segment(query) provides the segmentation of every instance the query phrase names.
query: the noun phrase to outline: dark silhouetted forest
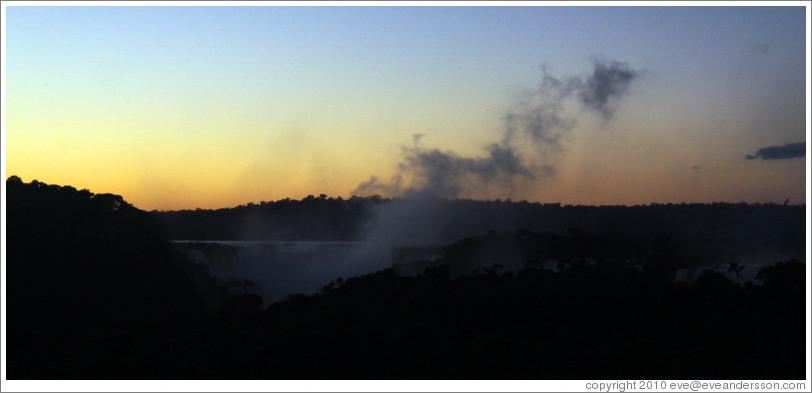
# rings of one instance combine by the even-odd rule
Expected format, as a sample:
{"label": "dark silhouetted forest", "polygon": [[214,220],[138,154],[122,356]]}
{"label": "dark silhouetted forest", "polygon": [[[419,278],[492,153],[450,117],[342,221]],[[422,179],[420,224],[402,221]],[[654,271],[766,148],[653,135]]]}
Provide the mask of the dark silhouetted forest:
{"label": "dark silhouetted forest", "polygon": [[180,361],[176,356],[184,351],[174,340],[184,335],[206,311],[206,302],[190,277],[206,277],[206,270],[177,258],[158,230],[158,225],[152,217],[124,201],[120,195],[97,194],[67,186],[62,187],[38,182],[24,183],[16,176],[7,180],[7,337],[7,372],[10,379],[84,379],[169,377],[163,371]]}
{"label": "dark silhouetted forest", "polygon": [[804,379],[804,265],[797,261],[777,264],[762,270],[763,285],[738,285],[715,273],[707,273],[692,284],[676,285],[649,274],[641,275],[616,265],[574,266],[558,274],[530,266],[513,273],[488,268],[472,275],[452,277],[445,267],[429,268],[417,276],[403,278],[390,269],[327,286],[319,296],[293,296],[264,310],[232,310],[211,320],[218,337],[223,337],[200,359],[225,359],[224,369],[213,371],[220,377],[262,378],[395,379],[753,379]]}
{"label": "dark silhouetted forest", "polygon": [[350,241],[357,240],[365,222],[372,218],[374,206],[389,202],[381,197],[355,197],[345,200],[341,198],[329,198],[323,194],[318,197],[309,196],[300,200],[287,198],[273,202],[250,203],[232,208],[150,212],[163,224],[163,228],[169,239],[220,240],[279,240],[286,241],[309,240],[332,241]]}
{"label": "dark silhouetted forest", "polygon": [[[428,218],[435,221],[437,245],[444,245],[469,237],[480,236],[493,231],[501,232],[522,230],[562,234],[584,234],[580,241],[603,242],[604,253],[634,257],[665,255],[683,265],[702,265],[723,263],[757,254],[803,259],[806,241],[805,206],[788,206],[776,204],[715,203],[709,204],[657,204],[634,206],[579,206],[502,201],[448,200],[432,200],[429,205],[434,213]],[[257,240],[364,241],[376,228],[374,215],[401,201],[377,197],[341,199],[322,196],[295,200],[288,199],[214,210],[152,211],[168,239],[221,240]],[[565,247],[557,240],[550,239],[549,245],[554,248]],[[402,222],[404,228],[413,223]],[[623,250],[617,249],[622,242]]]}
{"label": "dark silhouetted forest", "polygon": [[[442,257],[433,261],[406,260],[394,267],[359,277],[337,278],[313,295],[292,295],[265,308],[260,297],[249,293],[228,297],[204,265],[192,263],[166,239],[191,238],[235,239],[245,233],[282,240],[354,239],[377,208],[393,201],[376,198],[333,199],[324,197],[263,204],[216,211],[144,212],[127,203],[123,197],[9,177],[7,184],[7,370],[9,379],[693,379],[803,379],[805,375],[805,289],[806,261],[784,260],[761,269],[755,280],[741,283],[709,271],[692,282],[675,282],[668,267],[673,255],[713,259],[738,246],[745,250],[796,251],[804,246],[804,207],[724,204],[629,207],[567,207],[505,202],[447,201],[452,218],[470,208],[474,235],[452,232],[455,238],[441,247]],[[547,258],[564,261],[555,272],[540,266]],[[633,268],[626,262],[641,253],[650,257]],[[398,271],[406,265],[415,271],[408,274]],[[243,220],[252,219],[247,231]]]}

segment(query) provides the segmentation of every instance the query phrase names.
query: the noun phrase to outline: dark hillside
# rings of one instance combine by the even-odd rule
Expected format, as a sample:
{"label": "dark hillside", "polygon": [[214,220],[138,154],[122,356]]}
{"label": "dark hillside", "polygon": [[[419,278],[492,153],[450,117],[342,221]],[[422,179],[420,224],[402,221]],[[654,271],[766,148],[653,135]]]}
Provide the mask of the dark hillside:
{"label": "dark hillside", "polygon": [[[642,206],[577,206],[521,202],[458,200],[432,200],[425,203],[428,208],[412,212],[421,214],[419,225],[404,222],[400,231],[397,222],[385,222],[390,233],[421,231],[437,234],[432,240],[437,246],[451,243],[467,237],[481,236],[493,231],[502,232],[523,230],[564,234],[582,234],[607,240],[621,239],[639,255],[669,255],[685,264],[701,265],[743,260],[758,263],[780,259],[803,258],[806,241],[805,206],[787,206],[775,204],[716,203],[710,204],[654,204]],[[168,239],[221,240],[267,240],[362,241],[379,229],[379,217],[388,218],[387,213],[399,209],[403,201],[377,198],[332,199],[323,195],[318,198],[309,197],[299,201],[289,199],[215,210],[154,211],[149,213],[160,222]]]}
{"label": "dark hillside", "polygon": [[374,206],[387,202],[381,198],[362,198],[354,197],[347,200],[330,198],[322,195],[317,198],[312,196],[299,200],[285,199],[273,202],[252,203],[231,208],[151,212],[160,222],[169,239],[174,240],[277,240],[286,241],[309,240],[332,241],[352,241],[357,239],[363,224],[372,217]]}
{"label": "dark hillside", "polygon": [[293,296],[266,309],[232,311],[212,321],[212,329],[222,339],[209,345],[201,359],[226,359],[227,368],[211,370],[211,378],[281,379],[709,379],[804,379],[804,287],[789,284],[803,279],[804,265],[795,261],[762,269],[762,285],[739,285],[709,271],[693,284],[676,285],[611,264],[573,266],[560,274],[529,266],[513,274],[490,268],[473,275],[452,277],[447,267],[430,268],[418,276],[404,277],[390,270],[330,284],[317,296]]}
{"label": "dark hillside", "polygon": [[205,304],[159,232],[153,218],[124,201],[120,195],[97,194],[67,186],[63,187],[36,182],[24,183],[17,177],[7,179],[7,231],[8,376],[13,379],[71,379],[159,377],[166,364],[175,361],[171,346],[162,348],[194,320],[203,316]]}
{"label": "dark hillside", "polygon": [[[430,248],[442,255],[433,261],[404,260],[419,271],[401,275],[395,267],[356,277],[337,278],[313,295],[293,295],[264,309],[261,297],[247,292],[216,304],[205,302],[216,297],[217,288],[206,268],[183,259],[167,241],[174,213],[142,212],[115,195],[7,178],[8,372],[9,379],[731,379],[804,379],[807,262],[775,258],[750,282],[733,281],[718,272],[707,271],[691,282],[674,282],[664,261],[720,261],[743,250],[772,253],[803,251],[805,225],[802,207],[770,205],[687,205],[604,208],[547,206],[523,203],[442,201],[450,217],[458,217],[461,229],[450,226],[444,236],[483,232]],[[290,206],[290,235],[318,238],[362,226],[374,211],[396,202],[372,198],[345,201],[316,198]],[[179,231],[213,217],[228,218],[233,212],[264,208],[255,206],[235,210],[187,212]],[[320,219],[342,220],[334,208],[353,218],[318,231]],[[627,261],[646,254],[654,263],[632,266]],[[552,227],[548,230],[502,229],[511,225]],[[564,262],[552,270],[542,265],[550,260]],[[210,235],[223,229],[212,219]]]}

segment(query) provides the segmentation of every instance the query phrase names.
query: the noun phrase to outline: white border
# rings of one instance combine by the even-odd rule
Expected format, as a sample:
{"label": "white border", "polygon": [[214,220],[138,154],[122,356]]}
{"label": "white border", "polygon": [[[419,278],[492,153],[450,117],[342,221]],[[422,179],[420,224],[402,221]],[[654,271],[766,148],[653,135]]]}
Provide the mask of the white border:
{"label": "white border", "polygon": [[2,49],[0,56],[2,64],[0,67],[0,85],[1,89],[0,96],[0,147],[2,159],[0,166],[3,176],[0,188],[0,205],[2,221],[0,223],[0,233],[2,237],[0,240],[0,278],[2,281],[0,288],[2,295],[0,295],[0,324],[2,327],[0,339],[0,380],[6,382],[6,309],[7,288],[6,283],[6,233],[6,180],[8,175],[6,171],[6,85],[6,6],[4,2],[0,10],[0,46]]}
{"label": "white border", "polygon": [[774,7],[789,6],[807,6],[809,2],[801,1],[658,1],[654,2],[640,1],[506,1],[351,1],[221,1],[214,1],[4,1],[4,6],[197,6],[211,7],[222,6],[366,6],[498,6],[559,6],[576,7],[589,6],[612,7],[622,7],[677,6],[681,7],[688,6],[702,7],[709,6],[770,6]]}
{"label": "white border", "polygon": [[[149,391],[169,391],[174,392],[197,391],[289,391],[293,392],[316,391],[357,392],[380,391],[402,392],[409,391],[432,391],[445,392],[462,391],[479,392],[502,391],[530,392],[541,391],[580,392],[586,389],[587,380],[499,381],[257,381],[22,381],[6,379],[6,200],[6,140],[5,136],[6,120],[6,55],[6,7],[11,6],[261,6],[458,6],[466,5],[483,6],[760,6],[801,6],[806,8],[806,38],[807,48],[806,71],[806,98],[812,97],[810,66],[810,3],[797,1],[711,2],[671,1],[651,3],[586,1],[582,2],[534,2],[512,1],[452,2],[448,1],[434,2],[409,1],[399,2],[370,2],[356,1],[342,2],[320,1],[295,2],[239,1],[232,2],[138,1],[105,2],[85,1],[64,2],[60,1],[3,1],[2,6],[2,90],[0,116],[2,123],[2,197],[0,197],[2,242],[0,246],[2,289],[2,330],[0,362],[0,377],[3,391],[32,392],[37,391],[94,392],[119,391],[124,392]],[[806,328],[807,334],[806,357],[806,389],[811,388],[812,340],[812,321],[810,317],[810,306],[812,290],[812,279],[809,264],[812,259],[811,231],[812,179],[810,175],[810,137],[812,110],[807,101],[806,118],[806,219],[807,231],[806,260],[807,271],[806,292],[807,299]],[[786,382],[782,381],[748,381],[753,382]],[[728,381],[703,381],[708,382],[732,382]],[[682,391],[678,390],[655,390],[656,391]],[[672,382],[693,382],[689,381],[667,381]]]}
{"label": "white border", "polygon": [[805,209],[806,217],[806,259],[805,263],[806,271],[806,363],[806,381],[810,381],[812,377],[812,310],[812,269],[810,269],[810,263],[812,263],[812,215],[809,210],[812,205],[812,167],[810,167],[812,149],[809,147],[812,146],[812,112],[810,98],[812,95],[812,65],[810,59],[810,45],[812,38],[811,26],[812,8],[808,2],[806,8],[806,125],[806,205]]}

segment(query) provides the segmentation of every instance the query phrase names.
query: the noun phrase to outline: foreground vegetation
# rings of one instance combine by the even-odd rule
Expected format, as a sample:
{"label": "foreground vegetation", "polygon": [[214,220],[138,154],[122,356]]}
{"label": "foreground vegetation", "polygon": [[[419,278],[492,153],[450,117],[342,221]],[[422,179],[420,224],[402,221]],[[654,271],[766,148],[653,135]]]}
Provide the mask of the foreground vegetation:
{"label": "foreground vegetation", "polygon": [[[8,178],[7,183],[8,379],[626,379],[803,379],[805,375],[805,263],[790,260],[762,269],[755,283],[738,284],[710,271],[691,283],[676,283],[653,263],[632,271],[601,239],[573,231],[560,236],[523,232],[472,238],[447,246],[444,260],[426,266],[418,275],[402,276],[394,268],[331,283],[316,295],[296,295],[263,309],[257,295],[245,294],[226,299],[206,270],[174,253],[155,216],[132,207],[119,196]],[[594,264],[571,262],[558,273],[544,269],[533,259],[516,271],[504,271],[494,264],[470,274],[452,274],[452,267],[483,255],[470,250],[516,238],[521,249],[546,249],[562,243],[557,252],[597,248],[605,258]],[[772,233],[766,238],[783,240]]]}

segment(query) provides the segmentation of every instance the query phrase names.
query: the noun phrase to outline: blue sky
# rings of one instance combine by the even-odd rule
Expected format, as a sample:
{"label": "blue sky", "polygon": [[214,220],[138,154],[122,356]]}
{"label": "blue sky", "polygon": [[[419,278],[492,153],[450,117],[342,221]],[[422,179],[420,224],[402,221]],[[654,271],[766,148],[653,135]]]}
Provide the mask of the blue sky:
{"label": "blue sky", "polygon": [[556,170],[512,189],[481,188],[486,191],[460,197],[529,199],[545,202],[608,204],[728,201],[769,202],[805,199],[805,159],[744,160],[760,148],[806,141],[806,22],[809,9],[804,7],[85,7],[20,7],[6,5],[6,175],[117,193],[145,209],[217,207],[319,193],[345,197],[372,175],[389,182],[417,133],[423,147],[465,158],[487,156],[486,146],[501,141],[506,113],[517,110],[540,83],[545,69],[553,77],[588,79],[597,63],[623,62],[637,73],[608,122],[586,109],[572,96],[562,104],[561,114],[572,126],[562,131],[561,150],[552,155],[523,151],[527,163],[539,162]]}

